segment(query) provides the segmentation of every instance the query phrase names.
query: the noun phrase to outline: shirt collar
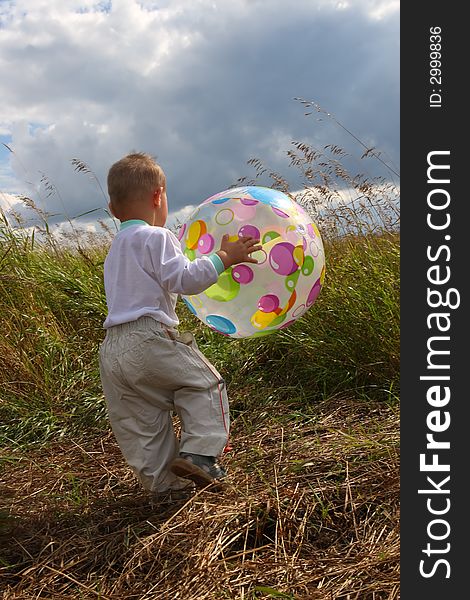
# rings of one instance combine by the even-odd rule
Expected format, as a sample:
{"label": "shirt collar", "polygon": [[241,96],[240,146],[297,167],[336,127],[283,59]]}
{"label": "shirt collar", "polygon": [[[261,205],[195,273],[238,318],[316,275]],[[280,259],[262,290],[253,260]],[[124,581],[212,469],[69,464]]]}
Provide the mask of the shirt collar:
{"label": "shirt collar", "polygon": [[120,231],[127,228],[131,226],[138,225],[143,226],[141,225],[148,226],[150,225],[145,221],[140,219],[131,219],[126,221],[125,221],[120,224]]}

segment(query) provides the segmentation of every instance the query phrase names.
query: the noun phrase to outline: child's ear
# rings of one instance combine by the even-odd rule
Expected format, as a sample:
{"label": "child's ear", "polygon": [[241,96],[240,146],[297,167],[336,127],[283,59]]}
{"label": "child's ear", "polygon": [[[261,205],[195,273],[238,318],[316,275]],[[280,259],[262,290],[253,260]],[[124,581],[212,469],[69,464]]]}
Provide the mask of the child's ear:
{"label": "child's ear", "polygon": [[163,189],[164,188],[160,187],[156,189],[153,194],[153,199],[154,205],[157,209],[159,207],[161,203],[161,199],[163,191]]}
{"label": "child's ear", "polygon": [[110,212],[113,217],[118,218],[115,212],[112,204],[111,201],[109,201],[108,206],[108,208]]}

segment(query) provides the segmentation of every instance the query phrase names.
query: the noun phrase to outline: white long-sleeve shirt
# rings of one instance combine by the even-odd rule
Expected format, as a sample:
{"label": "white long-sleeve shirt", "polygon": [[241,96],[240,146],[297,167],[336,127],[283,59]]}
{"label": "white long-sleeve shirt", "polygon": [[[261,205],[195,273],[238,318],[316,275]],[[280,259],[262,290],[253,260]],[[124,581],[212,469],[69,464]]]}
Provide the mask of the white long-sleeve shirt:
{"label": "white long-sleeve shirt", "polygon": [[151,226],[140,220],[123,222],[112,243],[104,263],[104,281],[108,313],[103,325],[105,329],[120,324],[136,320],[142,316],[150,316],[170,327],[176,327],[179,323],[175,308],[178,294],[190,295],[200,293],[216,282],[219,275],[224,269],[221,259],[216,255],[198,258],[191,262],[183,253],[180,243],[174,234],[166,228]]}

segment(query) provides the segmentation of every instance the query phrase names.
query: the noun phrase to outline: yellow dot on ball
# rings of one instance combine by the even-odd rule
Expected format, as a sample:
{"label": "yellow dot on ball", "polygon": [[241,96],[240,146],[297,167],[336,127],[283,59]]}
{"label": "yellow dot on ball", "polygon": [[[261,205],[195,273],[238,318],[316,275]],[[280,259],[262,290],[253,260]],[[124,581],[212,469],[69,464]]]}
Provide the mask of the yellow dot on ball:
{"label": "yellow dot on ball", "polygon": [[318,227],[315,223],[312,223],[312,226],[316,236],[320,238],[321,237],[320,234]]}
{"label": "yellow dot on ball", "polygon": [[304,251],[302,246],[296,246],[293,252],[293,257],[296,263],[301,267],[304,261]]}
{"label": "yellow dot on ball", "polygon": [[263,329],[269,325],[278,315],[274,312],[268,312],[266,313],[259,310],[252,315],[250,320],[253,326],[258,329]]}
{"label": "yellow dot on ball", "polygon": [[197,220],[190,225],[187,236],[186,241],[186,245],[188,248],[193,250],[197,248],[199,238],[207,232],[207,227],[205,221]]}

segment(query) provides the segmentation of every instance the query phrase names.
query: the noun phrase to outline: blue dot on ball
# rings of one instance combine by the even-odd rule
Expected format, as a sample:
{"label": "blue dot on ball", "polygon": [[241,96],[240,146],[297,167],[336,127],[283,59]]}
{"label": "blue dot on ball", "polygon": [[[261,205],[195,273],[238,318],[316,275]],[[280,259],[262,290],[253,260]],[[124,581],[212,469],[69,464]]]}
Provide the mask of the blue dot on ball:
{"label": "blue dot on ball", "polygon": [[212,315],[214,314],[206,316],[206,323],[218,331],[222,333],[228,334],[232,334],[236,332],[236,328],[232,321],[226,318],[219,315]]}
{"label": "blue dot on ball", "polygon": [[193,306],[186,298],[182,298],[184,302],[190,311],[192,313],[197,316],[197,312],[195,308]]}
{"label": "blue dot on ball", "polygon": [[266,188],[258,186],[249,186],[246,191],[255,199],[263,203],[279,209],[289,207],[290,203],[289,199],[283,192],[269,188]]}

